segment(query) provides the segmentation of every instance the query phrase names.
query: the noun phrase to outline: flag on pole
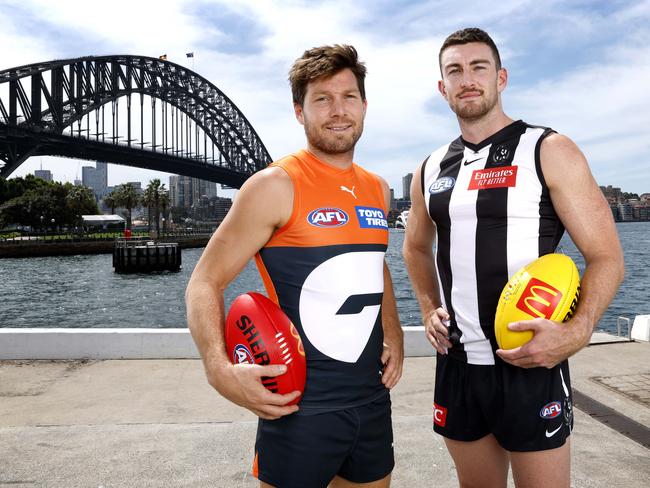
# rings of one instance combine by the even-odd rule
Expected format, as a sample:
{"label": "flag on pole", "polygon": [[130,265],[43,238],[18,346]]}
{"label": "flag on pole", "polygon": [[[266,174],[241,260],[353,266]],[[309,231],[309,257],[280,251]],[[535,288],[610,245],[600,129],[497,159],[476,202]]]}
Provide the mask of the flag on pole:
{"label": "flag on pole", "polygon": [[165,60],[167,60],[167,56],[168,55],[164,54],[159,56],[159,60],[167,61]]}
{"label": "flag on pole", "polygon": [[194,56],[194,52],[188,52],[187,54],[186,52],[186,57],[189,58],[193,58]]}

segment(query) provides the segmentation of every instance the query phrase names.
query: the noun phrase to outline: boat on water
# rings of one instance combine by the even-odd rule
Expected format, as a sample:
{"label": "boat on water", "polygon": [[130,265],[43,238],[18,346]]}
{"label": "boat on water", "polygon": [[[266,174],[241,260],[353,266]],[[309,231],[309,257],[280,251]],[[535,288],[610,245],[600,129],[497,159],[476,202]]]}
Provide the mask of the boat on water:
{"label": "boat on water", "polygon": [[397,218],[395,224],[395,228],[397,229],[401,229],[405,230],[406,229],[409,212],[409,210],[403,210]]}

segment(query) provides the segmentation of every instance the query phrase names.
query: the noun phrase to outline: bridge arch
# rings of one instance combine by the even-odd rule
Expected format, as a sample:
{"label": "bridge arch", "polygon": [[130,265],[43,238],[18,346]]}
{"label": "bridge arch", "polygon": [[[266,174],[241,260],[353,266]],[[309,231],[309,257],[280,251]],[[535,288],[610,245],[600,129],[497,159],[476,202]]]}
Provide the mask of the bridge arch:
{"label": "bridge arch", "polygon": [[[216,86],[198,74],[178,64],[145,56],[118,55],[112,56],[86,57],[37,63],[0,71],[0,159],[4,161],[0,176],[8,176],[30,156],[47,154],[101,160],[198,177],[239,187],[248,176],[266,166],[272,160],[258,134],[237,106]],[[144,142],[144,97],[151,99],[151,141]],[[140,133],[132,125],[133,96],[140,99]],[[106,138],[105,109],[110,106],[111,137]],[[121,99],[127,100],[126,118],[118,105]],[[203,135],[203,153],[199,146],[199,127]],[[94,113],[95,133],[91,133],[90,120]],[[212,147],[212,158],[207,152],[208,139]],[[214,151],[216,146],[219,158],[215,160]],[[159,110],[156,106],[157,100],[162,102]],[[190,130],[194,121],[195,131]],[[157,125],[157,113],[161,116]]]}

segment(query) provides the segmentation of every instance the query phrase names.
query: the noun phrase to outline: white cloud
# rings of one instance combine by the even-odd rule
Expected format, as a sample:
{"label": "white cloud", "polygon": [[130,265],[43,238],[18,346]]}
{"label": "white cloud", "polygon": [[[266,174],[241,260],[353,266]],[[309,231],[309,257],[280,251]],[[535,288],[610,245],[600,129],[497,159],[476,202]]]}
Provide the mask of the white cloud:
{"label": "white cloud", "polygon": [[[0,0],[0,44],[3,48],[0,69],[50,59],[97,54],[168,55],[169,60],[193,67],[185,52],[195,51],[194,69],[225,92],[244,113],[276,159],[304,145],[303,129],[294,119],[287,77],[289,66],[306,49],[320,44],[353,43],[368,66],[367,91],[369,103],[365,134],[359,144],[356,160],[384,176],[400,195],[402,175],[412,171],[429,152],[459,135],[455,118],[437,91],[437,52],[444,37],[455,29],[475,24],[486,28],[493,36],[510,68],[511,85],[504,95],[504,106],[512,117],[551,126],[573,138],[586,153],[599,183],[617,185],[628,191],[650,191],[648,134],[650,106],[646,85],[650,75],[650,0],[624,3],[595,2],[544,2],[509,0],[487,9],[481,1],[462,3],[450,0],[430,2],[343,1],[303,2],[292,0],[259,0],[186,2],[166,1],[61,2]],[[260,39],[244,52],[235,54],[219,47],[229,35],[234,39],[243,32],[228,32],[228,25],[208,26],[196,15],[220,8],[246,19]],[[152,176],[142,170],[112,167],[111,178],[146,181]],[[60,160],[52,170],[72,180],[79,162]],[[22,166],[17,175],[39,166],[39,159]],[[45,168],[51,159],[43,157]]]}

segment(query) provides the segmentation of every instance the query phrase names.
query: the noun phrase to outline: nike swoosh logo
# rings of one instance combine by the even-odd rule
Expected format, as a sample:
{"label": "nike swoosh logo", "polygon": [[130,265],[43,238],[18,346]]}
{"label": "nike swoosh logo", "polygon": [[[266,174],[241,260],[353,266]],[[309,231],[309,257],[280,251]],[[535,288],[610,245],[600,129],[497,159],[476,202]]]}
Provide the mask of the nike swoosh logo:
{"label": "nike swoosh logo", "polygon": [[547,438],[549,438],[556,434],[562,427],[562,425],[559,426],[559,427],[551,432],[550,433],[547,429],[545,433],[545,434]]}
{"label": "nike swoosh logo", "polygon": [[475,159],[471,161],[466,161],[462,164],[467,165],[468,165],[481,159],[483,158],[478,158],[476,159]]}

